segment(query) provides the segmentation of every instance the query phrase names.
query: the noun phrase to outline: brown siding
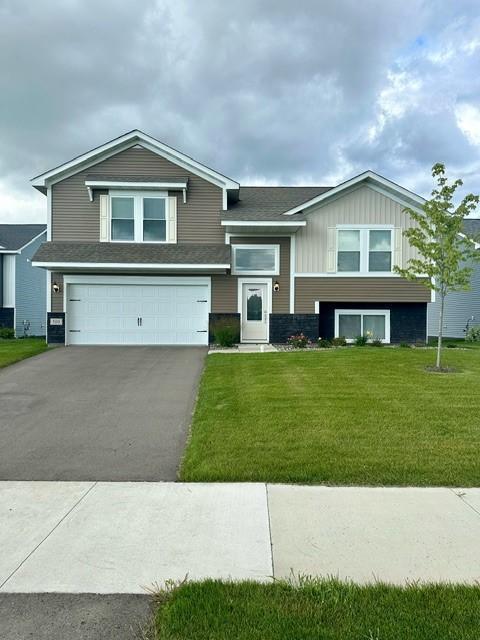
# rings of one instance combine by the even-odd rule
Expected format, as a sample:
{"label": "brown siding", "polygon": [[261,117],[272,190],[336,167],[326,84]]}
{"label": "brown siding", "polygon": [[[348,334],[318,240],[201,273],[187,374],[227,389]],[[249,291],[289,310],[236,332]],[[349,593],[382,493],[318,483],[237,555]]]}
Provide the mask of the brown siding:
{"label": "brown siding", "polygon": [[85,176],[90,173],[98,173],[110,175],[158,175],[165,178],[184,176],[188,176],[187,204],[183,203],[182,194],[170,194],[177,195],[177,241],[188,243],[223,243],[225,235],[220,222],[220,212],[222,208],[222,190],[216,186],[148,150],[140,148],[131,148],[97,164],[52,186],[52,240],[63,241],[99,241],[99,191],[95,191],[95,200],[90,203],[85,185]]}
{"label": "brown siding", "polygon": [[295,280],[295,313],[314,313],[315,301],[351,302],[430,302],[430,290],[421,284],[412,282],[399,278],[377,278],[371,277],[367,278],[329,277],[325,278],[319,277],[312,277],[304,278],[298,276]]}
{"label": "brown siding", "polygon": [[[289,313],[290,273],[290,237],[269,237],[232,237],[230,241],[233,244],[280,244],[280,274],[277,276],[272,276],[272,281],[278,280],[281,289],[277,292],[272,292],[272,309],[273,313]],[[231,275],[217,275],[212,277],[212,312],[217,313],[234,313],[238,311],[238,303],[237,276]]]}
{"label": "brown siding", "polygon": [[51,273],[51,284],[55,282],[60,285],[60,289],[59,293],[54,293],[51,289],[51,312],[64,312],[63,303],[64,290],[63,279],[63,275],[60,273]]}

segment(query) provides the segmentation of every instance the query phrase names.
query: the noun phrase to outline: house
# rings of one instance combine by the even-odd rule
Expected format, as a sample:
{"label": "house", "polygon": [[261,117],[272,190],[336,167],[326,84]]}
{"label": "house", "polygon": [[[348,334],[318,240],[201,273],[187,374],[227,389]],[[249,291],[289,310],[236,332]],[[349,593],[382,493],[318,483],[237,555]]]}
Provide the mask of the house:
{"label": "house", "polygon": [[226,320],[238,325],[242,342],[284,342],[291,334],[302,331],[311,338],[345,335],[348,339],[369,332],[385,342],[424,341],[426,337],[426,311],[431,293],[420,283],[406,281],[391,271],[394,264],[404,264],[414,253],[401,231],[413,223],[403,211],[405,206],[420,207],[422,198],[369,170],[335,187],[246,187],[136,129],[34,178],[32,185],[46,195],[48,216],[47,239],[34,256],[34,265],[47,270],[48,341],[74,345],[97,344],[207,344],[217,321]]}
{"label": "house", "polygon": [[[445,299],[443,325],[443,335],[447,338],[465,338],[468,328],[475,325],[480,325],[480,262],[472,264],[473,270],[469,290],[448,293]],[[428,336],[437,337],[439,326],[440,301],[437,296],[427,307],[428,325]],[[465,235],[478,242],[480,238],[480,219],[465,219],[463,231]]]}
{"label": "house", "polygon": [[46,279],[43,271],[32,266],[32,257],[46,238],[46,224],[0,224],[0,327],[14,328],[17,337],[22,337],[28,335],[46,335]]}

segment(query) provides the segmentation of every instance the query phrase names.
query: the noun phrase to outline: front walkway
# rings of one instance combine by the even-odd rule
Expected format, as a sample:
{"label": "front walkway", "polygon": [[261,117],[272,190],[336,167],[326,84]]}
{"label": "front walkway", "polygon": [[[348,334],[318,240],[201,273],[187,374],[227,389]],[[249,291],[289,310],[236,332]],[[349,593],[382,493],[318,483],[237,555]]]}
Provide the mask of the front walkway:
{"label": "front walkway", "polygon": [[377,579],[401,583],[412,580],[475,582],[480,578],[480,489],[452,490],[445,488],[340,488],[250,484],[108,483],[80,482],[0,482],[0,592],[117,593],[144,593],[144,588],[169,580],[198,579],[206,577],[267,580],[299,573],[333,575],[362,582]]}

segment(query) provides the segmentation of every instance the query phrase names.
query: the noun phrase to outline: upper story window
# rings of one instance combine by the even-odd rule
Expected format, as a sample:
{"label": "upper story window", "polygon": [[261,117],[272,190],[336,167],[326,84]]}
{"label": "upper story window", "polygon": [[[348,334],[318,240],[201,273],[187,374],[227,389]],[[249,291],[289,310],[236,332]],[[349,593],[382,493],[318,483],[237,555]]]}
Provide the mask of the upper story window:
{"label": "upper story window", "polygon": [[279,245],[241,245],[237,244],[232,246],[233,256],[233,273],[240,275],[279,275]]}
{"label": "upper story window", "polygon": [[337,272],[357,273],[378,272],[384,273],[392,271],[392,253],[393,229],[383,229],[354,228],[350,229],[337,229]]}
{"label": "upper story window", "polygon": [[112,241],[125,242],[169,242],[173,241],[168,235],[168,227],[167,223],[169,199],[165,192],[133,193],[110,192],[111,227],[110,236]]}

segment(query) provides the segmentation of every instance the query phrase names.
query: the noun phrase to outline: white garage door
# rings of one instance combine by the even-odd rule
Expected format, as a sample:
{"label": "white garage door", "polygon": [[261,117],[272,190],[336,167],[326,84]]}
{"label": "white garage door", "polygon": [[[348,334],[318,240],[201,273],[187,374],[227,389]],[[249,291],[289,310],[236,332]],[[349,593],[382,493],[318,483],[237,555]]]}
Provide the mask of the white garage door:
{"label": "white garage door", "polygon": [[141,285],[123,284],[69,284],[67,292],[67,343],[73,345],[134,345],[139,344],[158,345],[203,345],[208,343],[209,287],[204,284]]}

